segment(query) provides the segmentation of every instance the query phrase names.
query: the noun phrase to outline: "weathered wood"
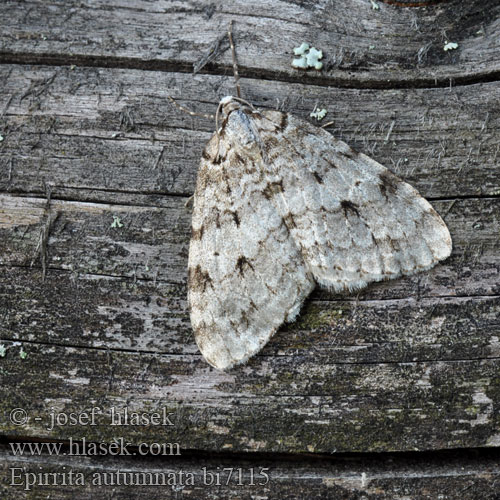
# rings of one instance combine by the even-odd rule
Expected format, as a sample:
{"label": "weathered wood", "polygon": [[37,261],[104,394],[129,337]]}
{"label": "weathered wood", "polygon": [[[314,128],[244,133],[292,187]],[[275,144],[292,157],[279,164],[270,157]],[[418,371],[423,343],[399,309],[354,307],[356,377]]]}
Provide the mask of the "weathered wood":
{"label": "weathered wood", "polygon": [[[3,339],[51,344],[175,354],[197,354],[198,350],[192,336],[183,287],[156,282],[89,275],[76,275],[68,272],[49,270],[44,282],[39,269],[1,267],[0,272],[1,325],[0,332]],[[314,364],[314,357],[342,363],[460,360],[498,357],[498,296],[462,297],[437,297],[355,301],[348,298],[331,301],[322,300],[315,295],[305,305],[296,323],[283,328],[264,349],[263,355],[270,356],[269,362],[280,364],[279,356],[310,356],[310,362]],[[241,367],[236,373],[245,373]]]}
{"label": "weathered wood", "polygon": [[[114,201],[138,205],[136,194],[192,194],[201,151],[214,128],[213,120],[187,116],[172,105],[166,97],[171,93],[183,105],[204,113],[214,113],[220,97],[233,92],[232,79],[205,75],[190,75],[111,69],[28,67],[8,65],[0,68],[4,83],[0,107],[5,113],[0,150],[0,189],[12,192],[45,193],[45,184],[53,185],[53,196],[93,201]],[[449,198],[467,196],[496,195],[500,194],[500,180],[497,169],[500,149],[500,86],[498,82],[442,89],[366,90],[324,88],[300,84],[288,84],[263,80],[241,80],[247,96],[256,106],[274,107],[288,97],[287,110],[307,119],[317,102],[329,110],[328,120],[333,120],[332,133],[387,166],[413,185],[427,198]],[[32,93],[22,98],[31,89]]]}
{"label": "weathered wood", "polygon": [[[171,130],[155,121],[153,108],[136,105],[146,114],[140,121],[114,102],[115,120],[110,122],[107,114],[82,123],[79,111],[89,103],[88,90],[80,102],[69,94],[75,71],[66,71],[67,81],[42,68],[36,70],[35,86],[26,78],[22,88],[47,88],[65,82],[43,105],[42,94],[11,100],[5,118],[10,121],[2,146],[4,169],[13,169],[7,189],[23,193],[42,192],[50,184],[54,198],[48,208],[46,199],[2,196],[2,257],[4,274],[3,337],[30,343],[44,354],[36,365],[57,366],[55,359],[44,355],[51,345],[79,346],[75,362],[66,354],[63,372],[56,375],[57,380],[66,376],[68,365],[81,372],[81,365],[101,353],[88,348],[104,347],[124,351],[122,365],[140,373],[145,366],[136,366],[127,358],[169,352],[177,356],[164,358],[169,370],[162,372],[163,388],[173,382],[174,392],[184,400],[187,390],[176,381],[187,369],[194,384],[199,378],[191,366],[206,368],[193,343],[186,312],[184,283],[190,217],[182,198],[157,195],[167,189],[184,195],[191,192],[199,151],[187,159],[191,180],[168,188],[144,175],[144,146],[151,144],[156,147],[155,163],[166,161],[161,148],[128,128],[153,120],[155,137]],[[248,404],[257,410],[259,422],[272,422],[259,440],[243,438],[244,444],[213,440],[212,433],[190,428],[182,445],[208,450],[231,444],[235,449],[308,450],[311,436],[326,429],[314,419],[290,421],[277,417],[285,411],[304,413],[303,398],[312,386],[327,387],[357,401],[355,406],[361,414],[354,428],[347,416],[335,422],[340,431],[326,430],[326,444],[314,444],[316,450],[382,450],[435,447],[496,445],[496,423],[489,421],[482,435],[472,426],[467,433],[442,407],[447,407],[439,388],[451,373],[447,367],[444,378],[433,378],[425,398],[398,391],[402,400],[388,398],[384,387],[407,387],[408,379],[401,375],[402,363],[438,363],[461,366],[471,392],[464,394],[455,411],[465,413],[484,379],[492,376],[480,363],[474,372],[469,365],[488,358],[496,367],[498,318],[498,198],[440,200],[434,203],[450,225],[455,244],[454,257],[428,274],[372,287],[361,295],[360,301],[310,302],[299,323],[278,336],[255,362],[238,372],[265,371],[269,380],[275,377],[274,390],[280,392],[293,380],[298,391],[293,397],[272,401],[264,397]],[[228,390],[229,400],[211,397],[200,405],[243,430],[248,423],[248,413],[234,414],[234,403],[243,389],[237,384]],[[497,113],[462,114],[464,105],[457,105],[447,136],[451,141],[460,122],[473,127],[473,138],[498,126]],[[375,401],[391,400],[391,408],[378,407],[368,399],[357,398],[350,386],[337,387],[339,373],[337,365],[353,367],[352,378],[377,380],[370,389]],[[493,83],[453,90],[469,92],[466,97],[494,110],[497,85]],[[48,237],[48,276],[44,283],[39,272],[40,237],[50,213],[53,217]],[[95,187],[107,201],[124,200],[126,205],[61,201],[56,196],[91,197]],[[419,187],[424,193],[439,165],[424,165]],[[408,396],[427,404],[422,415],[403,410]],[[368,110],[374,91],[344,91],[344,107],[355,96],[366,92],[363,104]],[[453,196],[461,194],[456,186],[450,191],[450,174],[448,170],[437,194]],[[461,168],[454,172],[474,172],[467,184],[477,190],[478,178],[485,179],[485,170]],[[138,158],[135,172],[128,169],[132,156],[119,156],[128,140]],[[349,439],[358,424],[374,429],[356,444]],[[68,177],[67,168],[73,163],[74,190],[58,191]],[[68,410],[88,396],[86,387],[72,394]],[[26,386],[27,395],[44,392],[37,382],[47,378],[33,377],[32,385]],[[492,132],[479,158],[493,150],[499,138]],[[336,403],[323,392],[321,403],[328,413],[336,410]],[[405,118],[406,139],[413,137],[414,115]],[[437,103],[448,90],[418,91],[421,100],[438,92]],[[128,116],[123,138],[112,137],[120,127],[120,116]],[[380,128],[373,144],[385,143],[389,128]],[[89,173],[85,156],[104,159]],[[20,68],[13,67],[6,82],[19,82]],[[495,159],[492,155],[490,190],[496,189]],[[200,150],[213,124],[205,121],[204,135],[196,145]],[[259,394],[267,377],[248,383]],[[386,425],[394,410],[400,416],[395,429]],[[169,116],[178,117],[178,128],[187,118],[169,107]],[[427,141],[435,133],[433,120],[426,121]],[[430,421],[416,436],[414,426],[422,419]],[[381,362],[400,367],[387,375]],[[388,142],[396,141],[398,129],[394,124]],[[19,400],[5,397],[5,411]],[[109,83],[118,70],[103,70]],[[281,448],[276,448],[271,436],[282,436]],[[249,82],[260,91],[266,92],[263,82]],[[425,377],[425,369],[416,371],[413,380]],[[472,299],[457,299],[454,295],[479,295]],[[36,398],[30,403],[39,408],[46,404]],[[98,147],[96,141],[104,135],[110,139]],[[68,395],[68,387],[57,385],[56,390]],[[428,433],[431,426],[439,426],[440,434]],[[119,394],[116,400],[121,405],[129,398]],[[386,91],[399,93],[399,107],[405,99],[402,91]],[[365,371],[372,363],[381,373]],[[39,148],[39,157],[29,162],[29,157]],[[440,121],[440,128],[449,123],[450,115]],[[324,364],[333,363],[325,379]],[[39,428],[22,431],[39,436]],[[316,294],[316,299],[332,299],[326,294]],[[416,137],[414,144],[422,146],[422,137]],[[145,390],[131,383],[139,395]],[[459,437],[443,441],[455,431]],[[46,133],[36,133],[47,122]],[[188,403],[186,412],[197,414]],[[117,159],[117,170],[108,164]],[[117,144],[110,154],[108,143]],[[496,405],[495,395],[487,400]],[[121,220],[111,228],[116,216]],[[217,375],[209,375],[217,385]]]}
{"label": "weathered wood", "polygon": [[[500,464],[497,457],[485,453],[479,454],[464,451],[434,455],[397,454],[339,458],[320,458],[304,457],[297,459],[281,457],[278,464],[267,456],[248,457],[214,456],[203,455],[199,457],[188,454],[177,459],[146,457],[95,457],[35,456],[13,457],[8,444],[0,448],[0,469],[3,479],[0,485],[1,498],[31,499],[68,499],[109,498],[126,500],[147,498],[151,500],[189,498],[204,500],[239,499],[255,499],[320,500],[328,498],[358,500],[408,498],[422,500],[431,498],[473,500],[481,499],[490,500],[497,498]],[[53,484],[48,479],[45,486],[36,486],[26,489],[29,479],[23,474],[35,474],[54,473],[59,474]],[[69,471],[73,471],[74,484],[78,473],[84,474],[84,486],[69,485]],[[161,479],[172,482],[161,487]],[[268,474],[269,480],[265,485],[266,480],[261,471]],[[24,486],[9,486],[13,482]],[[67,485],[62,484],[64,473]],[[189,484],[193,474],[193,485]],[[148,479],[148,473],[155,475]],[[215,478],[218,473],[219,485]]]}
{"label": "weathered wood", "polygon": [[[1,2],[0,9],[3,29],[0,35],[0,54],[4,61],[48,62],[65,65],[69,64],[190,70],[228,27],[229,20],[234,20],[239,64],[244,75],[268,76],[290,81],[309,81],[324,84],[375,87],[448,85],[450,80],[461,81],[495,78],[499,72],[500,6],[496,0],[453,1],[420,9],[406,9],[379,3],[377,11],[369,1],[333,2],[329,0],[310,2],[275,1],[271,2],[230,0],[222,3],[161,1],[116,1],[112,3],[105,1],[82,2],[78,0],[22,2],[18,0]],[[323,72],[308,71],[306,75],[292,68],[293,48],[299,46],[305,40],[325,52]],[[230,52],[226,49],[205,70],[222,72],[231,68]],[[444,51],[445,41],[458,42],[457,50]]]}
{"label": "weathered wood", "polygon": [[[499,357],[472,360],[388,362],[339,362],[317,354],[321,345],[299,355],[267,356],[265,351],[247,366],[228,373],[218,372],[208,367],[200,355],[156,354],[58,346],[54,344],[22,343],[22,349],[27,355],[23,360],[19,343],[6,342],[7,352],[2,361],[2,387],[17,389],[2,391],[1,412],[4,416],[3,432],[11,437],[37,436],[58,439],[83,439],[108,442],[118,435],[134,444],[142,442],[177,442],[182,449],[284,452],[317,452],[418,450],[499,445]],[[111,409],[120,412],[172,412],[173,426],[151,425],[112,426],[110,418]],[[100,407],[94,425],[60,425],[50,429],[50,413],[78,414],[91,411],[92,407]],[[13,408],[23,408],[30,419],[23,425],[15,425],[8,419]],[[487,350],[498,351],[498,339],[494,338]],[[491,314],[498,319],[498,298]]]}
{"label": "weathered wood", "polygon": [[[0,432],[4,439],[86,439],[109,444],[117,436],[133,443],[178,442],[183,456],[166,458],[13,456],[5,447],[0,449],[4,478],[0,488],[1,498],[177,497],[189,494],[193,498],[496,498],[499,464],[489,452],[500,449],[500,178],[498,171],[500,144],[500,6],[496,0],[450,1],[426,8],[406,9],[367,0],[302,2],[232,0],[223,3],[126,0],[89,1],[2,1],[0,11],[0,346]],[[217,55],[193,77],[192,68],[224,32],[232,18],[245,99],[260,107],[278,107],[307,119],[316,104],[327,109],[332,133],[392,169],[426,196],[447,221],[455,245],[451,258],[426,274],[375,285],[351,298],[315,291],[295,324],[285,326],[250,364],[222,374],[202,360],[193,339],[186,306],[186,264],[191,210],[183,205],[193,190],[201,150],[215,127],[213,120],[185,116],[166,99],[170,95],[192,110],[213,114],[221,97],[234,92],[230,55],[224,40]],[[46,487],[27,492],[6,487],[9,466],[36,472],[72,467],[90,475],[96,471],[193,471],[198,479],[195,488],[114,487],[106,489]],[[226,465],[236,467],[271,467],[271,486],[211,488],[200,485],[200,468]],[[173,413],[174,426],[110,426],[110,409],[152,413],[164,409]],[[305,40],[325,52],[323,72],[292,70],[292,49]],[[51,412],[84,412],[100,406],[97,425],[62,425],[47,429]],[[407,453],[363,455],[341,460],[307,459],[306,454],[397,451]],[[478,456],[442,454],[435,449],[479,447]],[[9,420],[12,408],[26,408],[29,421],[19,426]],[[458,42],[458,49],[444,51],[444,41]],[[215,450],[229,455],[210,456]]]}
{"label": "weathered wood", "polygon": [[[47,410],[47,380],[54,379],[49,403],[68,413],[87,398],[87,386],[91,385],[95,399],[106,405],[124,405],[130,396],[119,392],[108,396],[110,369],[118,387],[124,386],[130,373],[143,373],[160,358],[160,371],[142,385],[132,382],[132,394],[147,394],[146,386],[154,386],[169,402],[182,400],[182,412],[197,420],[201,409],[222,422],[230,418],[235,428],[245,428],[249,407],[255,410],[264,433],[249,446],[274,451],[276,435],[288,444],[285,449],[309,450],[311,436],[319,432],[317,419],[308,414],[304,422],[304,396],[308,399],[307,408],[319,406],[326,417],[333,412],[335,432],[320,425],[329,439],[314,448],[318,451],[366,449],[377,435],[377,449],[406,449],[412,447],[476,446],[496,443],[496,424],[489,421],[497,400],[493,393],[481,400],[485,408],[470,410],[472,403],[491,391],[498,359],[499,301],[497,296],[470,298],[439,297],[448,282],[447,295],[455,295],[456,274],[465,271],[462,288],[475,270],[474,283],[481,288],[479,274],[490,275],[488,293],[498,290],[498,262],[495,254],[497,229],[481,224],[498,224],[499,200],[458,200],[447,216],[455,241],[455,263],[433,287],[433,277],[414,282],[415,299],[309,302],[298,322],[279,334],[249,366],[237,369],[229,378],[208,369],[199,355],[191,335],[184,297],[185,236],[179,245],[176,234],[164,240],[174,219],[186,235],[188,215],[181,199],[173,199],[162,208],[118,206],[52,201],[51,210],[60,214],[49,242],[49,272],[44,283],[37,269],[31,269],[24,255],[33,255],[38,240],[46,203],[43,199],[4,197],[3,241],[12,246],[2,250],[18,268],[3,267],[3,336],[30,342],[23,347],[35,364],[32,377],[24,377],[24,390],[31,401],[4,395],[4,411],[17,406]],[[179,256],[178,285],[154,279],[158,272],[137,271],[141,255],[152,256],[157,245],[156,254],[169,256],[155,266],[159,269],[171,266],[175,256]],[[215,440],[199,428],[183,427],[183,446],[205,449],[241,448],[241,443]],[[30,365],[17,359],[17,347],[9,347],[3,371],[16,380]],[[109,353],[83,349],[49,347],[53,345],[86,346],[132,351],[112,353],[126,372],[119,376],[109,365]],[[483,423],[488,425],[479,442],[477,428],[470,422],[469,432],[463,428],[467,415],[472,423],[484,409]],[[372,428],[358,444],[348,437],[360,426]],[[425,420],[445,434],[459,436],[444,443],[442,434],[431,436]],[[344,418],[336,414],[341,396],[349,398]],[[383,431],[396,413],[398,420],[396,428],[384,435]],[[22,428],[22,434],[43,435],[43,428]],[[392,293],[409,293],[404,283],[399,290],[389,283],[385,286]],[[121,216],[123,228],[111,228],[113,214]],[[152,404],[161,405],[161,400],[136,403],[142,411]],[[38,378],[33,375],[42,366],[50,367],[50,372]],[[127,249],[128,241],[141,248],[135,256]],[[243,392],[248,406],[233,406]],[[299,414],[298,420],[277,418],[290,412]],[[106,276],[114,272],[133,278],[128,280]],[[449,394],[459,394],[451,411]],[[421,426],[422,436],[415,434],[415,417]],[[77,434],[97,439],[83,427]],[[460,389],[446,380],[452,372]],[[32,395],[42,393],[39,381],[43,380],[43,402]],[[52,437],[71,437],[58,429]],[[429,295],[419,300],[418,286]],[[56,359],[65,359],[60,373]],[[106,425],[99,425],[97,433],[105,433]],[[173,353],[158,358],[151,353]],[[64,394],[62,406],[55,394]],[[491,366],[478,361],[491,358]],[[352,411],[360,412],[353,423]],[[84,246],[75,243],[75,233]],[[67,372],[75,373],[75,384]],[[294,435],[292,446],[286,436]],[[7,368],[9,359],[16,369]],[[406,388],[417,387],[416,394]],[[279,393],[288,397],[273,398]],[[161,438],[153,432],[151,439]],[[169,279],[167,272],[159,277]],[[11,428],[9,434],[20,430]]]}
{"label": "weathered wood", "polygon": [[[52,219],[47,247],[49,268],[68,270],[78,275],[93,274],[126,277],[186,285],[187,251],[189,242],[191,209],[185,206],[183,198],[163,196],[161,207],[100,204],[52,200],[48,212],[46,199],[0,195],[0,265],[31,266],[40,264],[40,236],[44,231],[49,214]],[[427,273],[372,286],[359,294],[363,298],[398,298],[411,296],[474,295],[498,294],[500,257],[498,253],[500,222],[500,198],[483,198],[442,201],[434,201],[434,206],[444,217],[450,229],[454,246],[451,258]]]}

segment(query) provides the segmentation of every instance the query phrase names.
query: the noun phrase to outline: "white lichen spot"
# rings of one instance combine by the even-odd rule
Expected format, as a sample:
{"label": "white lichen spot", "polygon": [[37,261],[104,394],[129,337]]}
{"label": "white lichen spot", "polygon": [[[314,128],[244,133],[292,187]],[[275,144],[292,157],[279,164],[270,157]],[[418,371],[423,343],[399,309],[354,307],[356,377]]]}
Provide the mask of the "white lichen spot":
{"label": "white lichen spot", "polygon": [[321,70],[324,64],[319,60],[323,58],[323,54],[321,50],[318,50],[314,47],[310,47],[307,43],[303,42],[300,46],[293,49],[296,56],[300,56],[299,58],[293,59],[292,63],[292,67],[300,69],[304,69],[313,68],[317,70]]}
{"label": "white lichen spot", "polygon": [[0,347],[0,357],[5,357],[7,348],[6,350],[6,348],[5,345],[1,344]]}
{"label": "white lichen spot", "polygon": [[19,355],[22,360],[26,359],[27,358],[27,354],[24,350],[22,346],[19,354]]}
{"label": "white lichen spot", "polygon": [[361,487],[364,488],[366,487],[367,479],[366,473],[364,471],[361,475]]}
{"label": "white lichen spot", "polygon": [[458,44],[455,42],[447,42],[446,40],[443,50],[445,51],[454,50],[458,48]]}
{"label": "white lichen spot", "polygon": [[315,107],[313,111],[310,113],[310,117],[316,119],[317,121],[321,121],[326,115],[327,114],[327,110],[324,108],[320,109],[316,107]]}
{"label": "white lichen spot", "polygon": [[317,70],[321,70],[323,66],[323,62],[318,61],[323,58],[323,54],[321,50],[318,50],[313,47],[312,47],[306,57],[307,57],[307,62],[309,67],[313,67]]}
{"label": "white lichen spot", "polygon": [[117,216],[113,216],[113,221],[111,225],[111,228],[119,228],[123,227],[123,223],[122,223],[120,218]]}
{"label": "white lichen spot", "polygon": [[4,139],[4,138],[0,133],[0,141],[1,143]]}
{"label": "white lichen spot", "polygon": [[371,50],[375,49],[375,45],[370,45],[369,48],[369,50]]}
{"label": "white lichen spot", "polygon": [[307,59],[304,57],[302,57],[298,59],[294,59],[292,62],[292,66],[295,68],[300,69],[307,69]]}
{"label": "white lichen spot", "polygon": [[310,48],[308,44],[304,42],[298,47],[294,48],[294,54],[298,56],[301,56],[307,53],[307,50],[308,52]]}
{"label": "white lichen spot", "polygon": [[372,10],[380,10],[380,8],[378,4],[378,3],[373,0],[370,0],[371,4]]}

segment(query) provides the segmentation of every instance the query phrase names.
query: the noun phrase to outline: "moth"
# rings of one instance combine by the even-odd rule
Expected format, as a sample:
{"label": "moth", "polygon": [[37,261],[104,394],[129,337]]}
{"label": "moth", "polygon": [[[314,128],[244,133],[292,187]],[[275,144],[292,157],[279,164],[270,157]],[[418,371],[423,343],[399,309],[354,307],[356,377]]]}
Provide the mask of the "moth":
{"label": "moth", "polygon": [[305,299],[317,285],[336,292],[351,292],[362,289],[370,283],[425,271],[450,255],[452,247],[450,233],[440,216],[416,190],[371,158],[356,151],[324,130],[288,113],[257,109],[241,98],[230,27],[229,33],[238,97],[224,97],[220,102],[216,117],[216,130],[203,151],[193,200],[192,233],[189,249],[188,301],[192,326],[199,349],[208,363],[222,371],[243,363],[260,351],[282,324],[295,320]]}

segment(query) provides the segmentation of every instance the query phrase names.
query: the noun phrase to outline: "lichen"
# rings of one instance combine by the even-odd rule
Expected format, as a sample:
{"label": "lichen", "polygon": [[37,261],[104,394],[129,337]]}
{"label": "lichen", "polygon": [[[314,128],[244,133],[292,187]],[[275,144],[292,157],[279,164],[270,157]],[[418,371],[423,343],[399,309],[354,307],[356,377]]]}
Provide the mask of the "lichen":
{"label": "lichen", "polygon": [[315,304],[309,304],[294,324],[290,325],[290,329],[297,329],[301,330],[306,329],[316,329],[334,325],[342,317],[344,310],[339,308],[337,309],[325,308]]}
{"label": "lichen", "polygon": [[308,43],[303,42],[300,46],[293,49],[296,56],[300,56],[299,58],[293,59],[292,63],[292,67],[299,69],[304,69],[313,68],[317,70],[321,70],[324,64],[319,60],[323,58],[323,54],[321,50],[318,50],[314,47],[310,47]]}
{"label": "lichen", "polygon": [[447,42],[446,40],[443,50],[445,51],[454,50],[458,48],[458,44],[455,42]]}
{"label": "lichen", "polygon": [[310,117],[313,118],[314,118],[318,121],[320,121],[326,116],[327,112],[328,111],[324,108],[320,109],[316,107],[315,107],[313,111],[310,113]]}
{"label": "lichen", "polygon": [[113,216],[113,221],[111,225],[111,228],[119,228],[123,227],[123,223],[122,223],[120,218],[117,216]]}

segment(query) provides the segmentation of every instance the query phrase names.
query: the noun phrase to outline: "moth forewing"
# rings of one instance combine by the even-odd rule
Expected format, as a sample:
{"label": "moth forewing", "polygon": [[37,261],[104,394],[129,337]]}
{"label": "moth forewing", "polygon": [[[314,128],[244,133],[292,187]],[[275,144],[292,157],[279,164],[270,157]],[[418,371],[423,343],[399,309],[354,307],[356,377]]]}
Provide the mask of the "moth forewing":
{"label": "moth forewing", "polygon": [[189,301],[195,338],[203,355],[216,368],[224,370],[245,362],[260,350],[283,323],[294,319],[315,283],[336,291],[349,292],[363,288],[369,283],[411,274],[428,269],[451,254],[451,239],[446,225],[430,205],[416,190],[370,158],[357,152],[322,129],[292,115],[276,111],[260,111],[243,103],[237,98],[226,97],[221,102],[222,124],[205,149],[198,176],[193,215],[193,230],[189,254]]}

